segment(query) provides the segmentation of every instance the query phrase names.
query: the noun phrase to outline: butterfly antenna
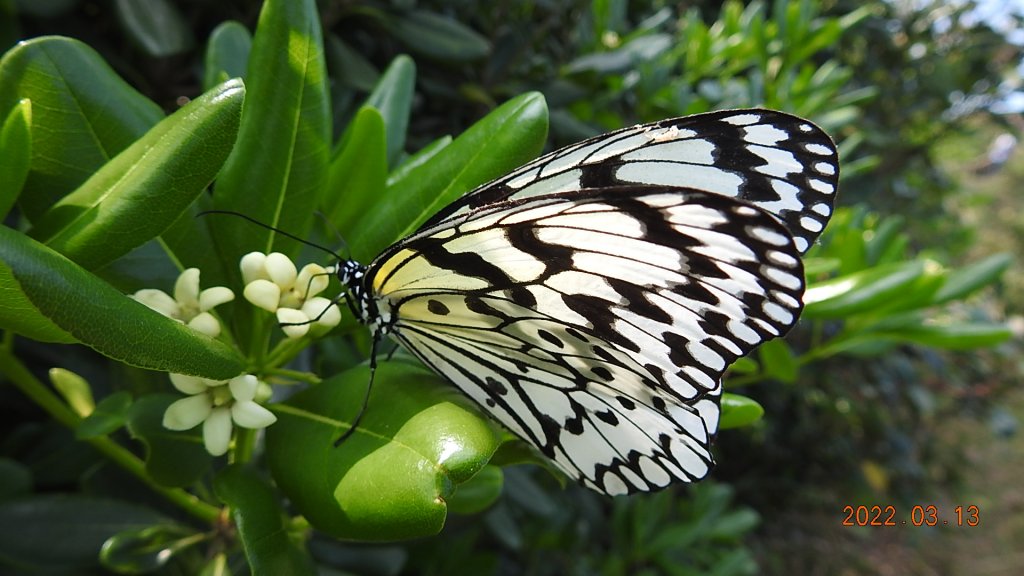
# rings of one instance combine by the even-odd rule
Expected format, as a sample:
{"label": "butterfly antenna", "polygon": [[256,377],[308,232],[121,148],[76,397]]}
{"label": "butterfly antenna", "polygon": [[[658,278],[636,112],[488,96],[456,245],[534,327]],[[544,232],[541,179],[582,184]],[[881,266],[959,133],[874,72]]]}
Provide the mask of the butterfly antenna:
{"label": "butterfly antenna", "polygon": [[334,442],[334,446],[337,447],[353,434],[357,429],[364,415],[367,411],[368,403],[374,380],[377,367],[377,350],[380,339],[380,332],[375,329],[371,344],[370,367],[370,379],[365,392],[360,409],[349,428]]}
{"label": "butterfly antenna", "polygon": [[229,215],[241,218],[259,226],[311,247],[318,249],[333,256],[339,261],[343,261],[348,260],[337,253],[327,248],[277,228],[264,223],[256,219],[242,213],[226,210],[205,210],[197,214],[196,217],[204,216],[212,214],[216,214]]}

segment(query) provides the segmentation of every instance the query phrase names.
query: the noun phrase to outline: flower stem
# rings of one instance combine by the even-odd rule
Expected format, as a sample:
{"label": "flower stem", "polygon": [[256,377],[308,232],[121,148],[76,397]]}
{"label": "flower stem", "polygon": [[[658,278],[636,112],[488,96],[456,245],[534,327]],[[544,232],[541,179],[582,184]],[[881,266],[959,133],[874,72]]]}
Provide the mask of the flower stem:
{"label": "flower stem", "polygon": [[[165,487],[158,484],[149,476],[142,461],[127,449],[105,436],[81,439],[92,446],[111,461],[138,478],[153,490],[194,517],[208,523],[216,521],[220,513],[220,508],[202,501],[195,496],[182,489]],[[35,377],[9,350],[3,348],[0,352],[0,370],[14,385],[52,417],[63,425],[73,430],[79,425],[82,419],[42,382]]]}

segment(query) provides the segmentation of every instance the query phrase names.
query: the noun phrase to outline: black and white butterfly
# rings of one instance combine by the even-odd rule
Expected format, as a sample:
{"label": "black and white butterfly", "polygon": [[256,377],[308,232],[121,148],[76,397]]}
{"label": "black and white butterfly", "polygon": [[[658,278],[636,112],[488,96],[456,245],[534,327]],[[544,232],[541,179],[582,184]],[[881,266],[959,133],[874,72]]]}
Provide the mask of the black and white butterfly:
{"label": "black and white butterfly", "polygon": [[622,129],[555,151],[465,195],[366,265],[345,260],[337,267],[349,306],[372,331],[375,342],[389,335],[480,405],[484,410],[587,487],[610,495],[660,489],[672,483],[700,480],[713,463],[710,445],[718,427],[722,374],[733,361],[794,326],[801,310],[804,283],[801,259],[831,216],[839,172],[837,152],[829,137],[810,122],[784,113],[752,109],[708,113]]}

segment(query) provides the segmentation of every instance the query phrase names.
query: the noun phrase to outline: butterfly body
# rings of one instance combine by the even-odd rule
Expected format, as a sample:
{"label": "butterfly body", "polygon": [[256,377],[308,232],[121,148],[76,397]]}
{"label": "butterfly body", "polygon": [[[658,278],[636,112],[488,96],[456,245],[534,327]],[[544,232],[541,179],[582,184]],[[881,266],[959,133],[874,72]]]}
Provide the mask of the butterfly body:
{"label": "butterfly body", "polygon": [[656,490],[675,482],[700,480],[713,464],[710,445],[717,428],[722,375],[731,363],[767,339],[784,334],[798,319],[804,285],[800,256],[817,236],[830,215],[838,171],[835,150],[827,136],[807,121],[778,112],[748,110],[705,114],[624,129],[555,151],[465,195],[365,266],[345,261],[338,270],[350,308],[378,339],[388,334],[511,430],[589,488],[610,494]]}

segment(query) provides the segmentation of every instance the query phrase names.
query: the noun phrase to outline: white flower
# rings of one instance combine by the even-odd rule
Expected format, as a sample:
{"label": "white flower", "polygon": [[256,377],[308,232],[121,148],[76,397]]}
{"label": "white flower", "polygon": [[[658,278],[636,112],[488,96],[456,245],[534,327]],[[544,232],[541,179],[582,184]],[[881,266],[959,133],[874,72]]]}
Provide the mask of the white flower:
{"label": "white flower", "polygon": [[221,328],[220,322],[208,311],[216,306],[233,300],[235,295],[228,287],[213,287],[200,291],[200,272],[198,268],[189,268],[180,274],[175,284],[173,298],[161,290],[153,289],[140,290],[130,297],[166,316],[179,321],[202,333],[215,338],[220,334]]}
{"label": "white flower", "polygon": [[218,381],[178,374],[170,374],[170,379],[175,388],[189,396],[174,402],[165,411],[163,422],[165,428],[178,431],[191,429],[202,423],[205,449],[212,455],[219,456],[227,452],[231,438],[233,423],[244,428],[262,429],[276,422],[276,416],[266,408],[256,403],[255,398],[261,384],[255,376],[248,374],[239,376],[227,381]]}
{"label": "white flower", "polygon": [[288,257],[280,253],[267,254],[252,252],[242,257],[240,266],[245,284],[243,296],[251,303],[270,312],[275,313],[286,335],[292,338],[302,337],[313,328],[322,333],[337,325],[342,317],[335,303],[317,295],[329,286],[330,272],[318,264],[308,264],[299,271]]}

